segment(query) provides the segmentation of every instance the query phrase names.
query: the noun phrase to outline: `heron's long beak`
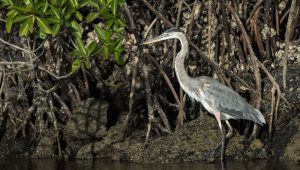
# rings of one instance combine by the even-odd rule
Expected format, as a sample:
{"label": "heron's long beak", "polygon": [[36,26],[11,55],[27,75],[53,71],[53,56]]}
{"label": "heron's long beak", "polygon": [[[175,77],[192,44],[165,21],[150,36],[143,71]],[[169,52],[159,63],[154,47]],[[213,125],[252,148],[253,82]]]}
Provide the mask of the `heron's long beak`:
{"label": "heron's long beak", "polygon": [[162,37],[160,36],[158,36],[151,39],[147,40],[146,41],[142,43],[144,45],[153,43],[157,42],[162,41]]}

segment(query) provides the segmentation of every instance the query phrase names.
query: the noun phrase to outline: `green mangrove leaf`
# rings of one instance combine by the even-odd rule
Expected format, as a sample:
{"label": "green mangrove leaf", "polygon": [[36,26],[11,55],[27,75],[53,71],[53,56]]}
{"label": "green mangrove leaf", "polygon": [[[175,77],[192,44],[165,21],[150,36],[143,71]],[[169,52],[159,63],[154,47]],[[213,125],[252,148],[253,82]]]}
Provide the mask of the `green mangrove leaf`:
{"label": "green mangrove leaf", "polygon": [[105,33],[102,28],[98,25],[94,25],[94,27],[95,31],[98,36],[98,37],[101,41],[105,41],[106,43],[106,38]]}
{"label": "green mangrove leaf", "polygon": [[42,30],[41,31],[47,34],[52,34],[51,29],[51,28],[48,23],[46,19],[38,17],[37,18],[36,16],[37,22],[38,27]]}
{"label": "green mangrove leaf", "polygon": [[118,52],[114,52],[114,60],[118,63],[116,64],[123,65],[125,63],[124,58],[120,56],[120,53]]}
{"label": "green mangrove leaf", "polygon": [[12,25],[16,16],[18,13],[17,11],[13,9],[14,10],[12,10],[7,14],[8,16],[6,22],[6,29],[9,34],[11,31]]}
{"label": "green mangrove leaf", "polygon": [[78,11],[75,12],[75,17],[80,21],[82,21],[83,17],[83,15]]}
{"label": "green mangrove leaf", "polygon": [[109,57],[109,51],[110,51],[108,47],[106,46],[105,45],[102,49],[102,54],[105,60],[107,60]]}
{"label": "green mangrove leaf", "polygon": [[92,56],[99,52],[100,48],[98,44],[94,41],[92,42],[88,45],[87,49],[88,53],[87,51],[88,55],[88,56]]}
{"label": "green mangrove leaf", "polygon": [[75,40],[76,45],[79,51],[81,51],[84,55],[85,57],[87,54],[87,53],[84,43],[81,38],[76,37]]}
{"label": "green mangrove leaf", "polygon": [[28,19],[26,20],[22,23],[20,24],[19,35],[20,36],[24,36],[28,34],[29,30],[29,22],[30,22]]}
{"label": "green mangrove leaf", "polygon": [[91,64],[90,59],[86,59],[84,65],[85,63],[85,68],[88,69],[89,69],[91,68]]}
{"label": "green mangrove leaf", "polygon": [[78,59],[76,59],[72,64],[71,72],[72,70],[73,74],[75,72],[80,68],[82,61]]}
{"label": "green mangrove leaf", "polygon": [[89,23],[93,21],[97,18],[98,18],[99,14],[100,13],[95,12],[91,12],[87,15],[86,19],[88,24]]}
{"label": "green mangrove leaf", "polygon": [[118,6],[118,0],[112,0],[111,3],[111,11],[114,17],[116,15]]}
{"label": "green mangrove leaf", "polygon": [[57,35],[61,28],[61,25],[60,24],[56,24],[52,27],[52,31],[50,32],[52,32],[52,36],[55,37]]}

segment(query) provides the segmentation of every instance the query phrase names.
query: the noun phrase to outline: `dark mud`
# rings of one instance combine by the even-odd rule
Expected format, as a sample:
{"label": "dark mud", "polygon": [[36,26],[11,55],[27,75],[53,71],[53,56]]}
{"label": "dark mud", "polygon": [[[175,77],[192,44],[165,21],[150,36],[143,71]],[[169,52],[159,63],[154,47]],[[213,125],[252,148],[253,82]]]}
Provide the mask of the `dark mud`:
{"label": "dark mud", "polygon": [[[82,159],[95,157],[98,158],[106,158],[116,160],[123,160],[142,163],[151,162],[185,162],[204,161],[212,150],[220,141],[219,131],[215,119],[205,114],[204,117],[193,120],[171,134],[159,137],[155,136],[151,137],[147,144],[144,143],[146,131],[137,131],[130,137],[121,142],[116,141],[118,137],[121,137],[120,131],[122,131],[122,126],[115,126],[108,131],[109,136],[108,136],[102,141],[91,143],[81,148],[77,153],[76,158]],[[226,151],[226,156],[230,159],[262,159],[268,157],[265,145],[258,139],[254,140],[251,145],[245,148],[245,137],[236,133],[232,139],[228,143]],[[219,156],[219,152],[215,155]]]}

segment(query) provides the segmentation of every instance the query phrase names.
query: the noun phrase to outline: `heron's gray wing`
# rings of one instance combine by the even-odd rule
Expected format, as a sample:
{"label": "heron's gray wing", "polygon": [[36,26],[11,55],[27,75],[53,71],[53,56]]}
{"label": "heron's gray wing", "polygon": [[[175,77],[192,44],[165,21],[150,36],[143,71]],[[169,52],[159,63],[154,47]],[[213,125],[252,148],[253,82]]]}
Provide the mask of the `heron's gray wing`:
{"label": "heron's gray wing", "polygon": [[207,77],[206,76],[206,80],[209,81],[210,86],[209,84],[204,92],[206,97],[205,101],[211,105],[214,105],[221,113],[225,114],[230,118],[226,118],[222,117],[225,119],[233,118],[234,119],[245,119],[254,121],[261,124],[260,117],[263,117],[259,111],[245,101],[245,99],[243,98],[236,92],[232,89],[211,78]]}

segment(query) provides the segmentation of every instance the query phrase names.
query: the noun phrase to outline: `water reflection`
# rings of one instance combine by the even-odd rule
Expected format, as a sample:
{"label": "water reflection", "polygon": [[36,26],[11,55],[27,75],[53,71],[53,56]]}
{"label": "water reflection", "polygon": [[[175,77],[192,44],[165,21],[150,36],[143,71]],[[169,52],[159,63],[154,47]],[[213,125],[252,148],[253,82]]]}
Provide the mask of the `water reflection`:
{"label": "water reflection", "polygon": [[[138,170],[142,169],[149,170],[163,170],[167,169],[178,170],[184,169],[195,170],[203,169],[208,170],[218,170],[222,169],[221,162],[216,161],[215,163],[205,163],[201,162],[195,163],[184,163],[162,164],[134,164],[123,162],[116,162],[104,160],[62,160],[50,159],[30,160],[2,159],[0,162],[0,169],[7,170],[97,170],[101,169],[110,170],[115,170],[134,169]],[[256,161],[227,161],[224,165],[224,169],[231,170],[236,170],[234,169],[243,170],[259,170],[274,169],[287,170],[300,169],[300,163],[288,161],[268,161],[258,160]]]}

